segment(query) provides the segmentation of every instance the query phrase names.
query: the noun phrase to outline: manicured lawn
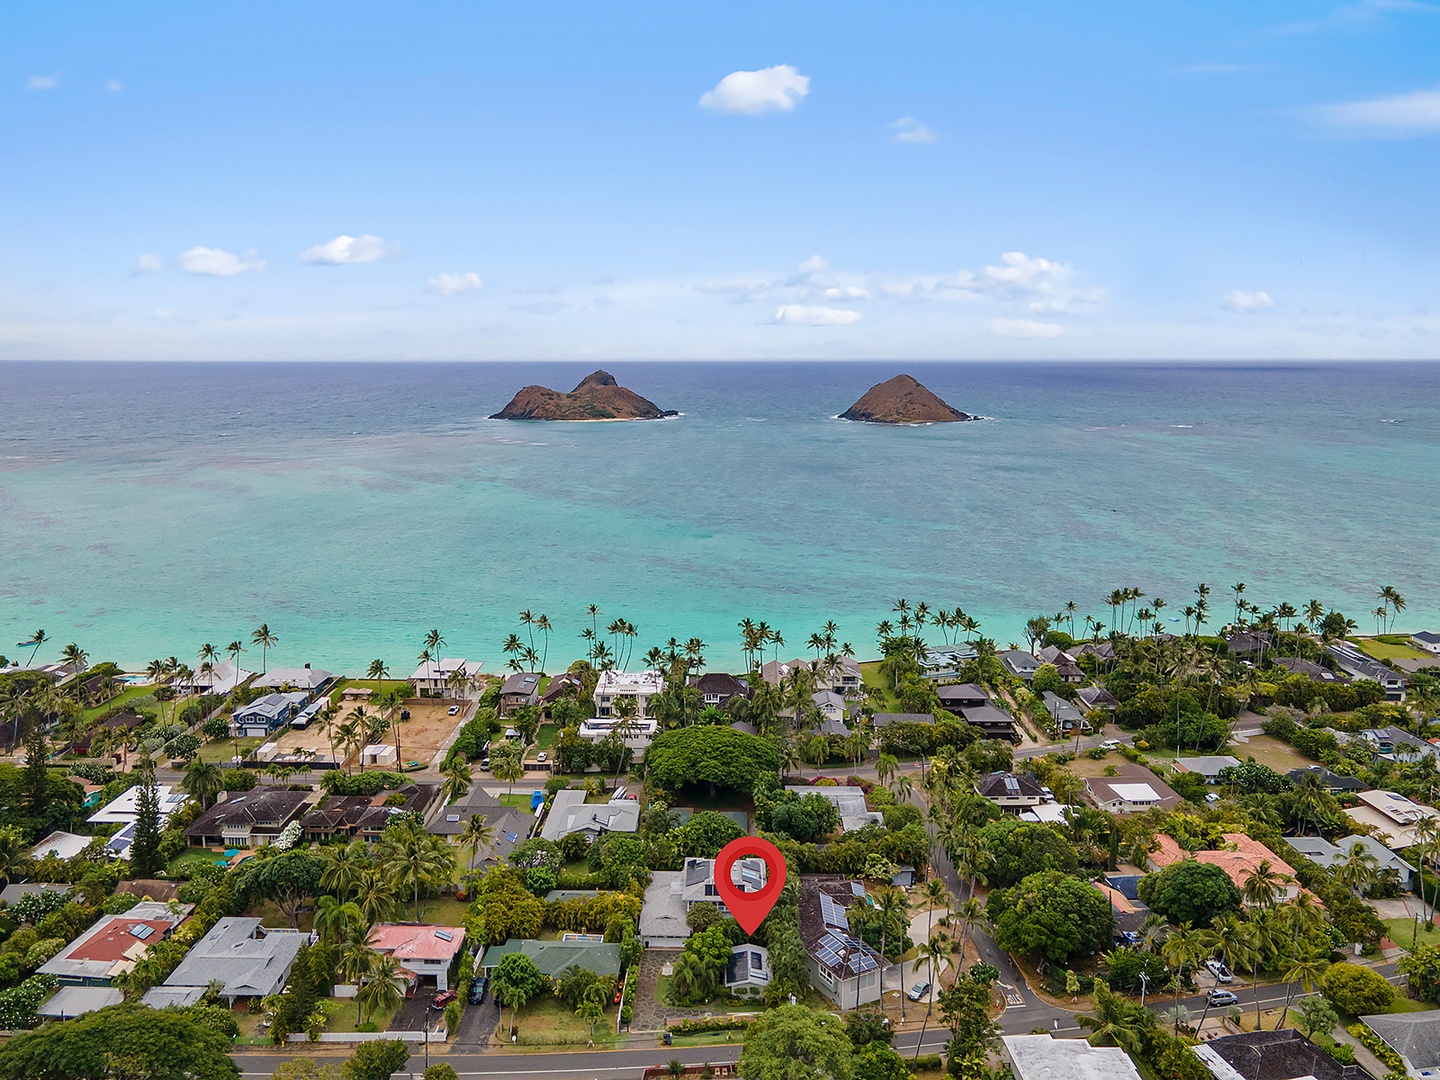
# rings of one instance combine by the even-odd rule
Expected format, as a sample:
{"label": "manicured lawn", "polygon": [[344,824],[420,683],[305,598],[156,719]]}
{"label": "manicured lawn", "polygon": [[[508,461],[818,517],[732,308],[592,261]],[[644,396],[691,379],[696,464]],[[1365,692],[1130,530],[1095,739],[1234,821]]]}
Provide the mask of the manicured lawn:
{"label": "manicured lawn", "polygon": [[[82,719],[88,722],[123,705],[127,705],[141,698],[150,697],[153,692],[153,686],[130,686],[111,699],[98,706],[82,711]],[[154,704],[153,701],[146,704]]]}
{"label": "manicured lawn", "polygon": [[1414,938],[1420,944],[1440,944],[1440,929],[1432,929],[1427,933],[1423,918],[1418,930],[1418,939],[1415,920],[1407,918],[1382,919],[1386,934],[1395,944],[1408,950]]}
{"label": "manicured lawn", "polygon": [[1380,660],[1401,658],[1418,659],[1430,658],[1431,655],[1409,646],[1386,643],[1372,638],[1350,639],[1361,651],[1370,656]]}
{"label": "manicured lawn", "polygon": [[[354,998],[333,998],[324,999],[332,1004],[331,1018],[324,1028],[325,1032],[350,1033],[357,1031],[357,1005]],[[366,1017],[367,1021],[374,1024],[377,1031],[386,1031],[397,1009],[378,1012]]]}
{"label": "manicured lawn", "polygon": [[375,701],[384,693],[406,684],[402,680],[394,679],[379,680],[367,679],[342,679],[332,692],[329,698],[333,704],[341,701],[343,690],[348,687],[358,687],[373,690],[371,701]]}
{"label": "manicured lawn", "polygon": [[[541,1046],[563,1044],[584,1045],[591,1039],[587,1022],[576,1015],[566,1003],[550,994],[545,994],[522,1007],[515,1022],[518,1032],[519,1045]],[[618,1041],[615,1032],[617,1006],[611,1005],[595,1026],[593,1040],[597,1047],[611,1046]],[[511,1010],[505,1008],[502,1021],[508,1025],[511,1021]]]}
{"label": "manicured lawn", "polygon": [[879,671],[881,661],[866,661],[860,664],[864,685],[868,688],[873,688],[882,695],[885,703],[885,709],[880,711],[904,711],[900,706],[888,683]]}
{"label": "manicured lawn", "polygon": [[526,810],[530,808],[532,795],[530,790],[523,790],[499,795],[498,800],[502,805],[521,808]]}
{"label": "manicured lawn", "polygon": [[[236,752],[237,740],[227,739],[204,743],[197,754],[202,760],[218,763],[225,767],[229,767]],[[238,740],[239,756],[243,759],[264,741],[259,738],[242,738]]]}
{"label": "manicured lawn", "polygon": [[223,854],[218,854],[208,849],[189,849],[174,859],[168,864],[166,872],[169,878],[188,877],[193,870],[188,871],[184,868],[202,865],[213,865],[218,862],[226,861]]}
{"label": "manicured lawn", "polygon": [[453,893],[421,900],[422,908],[421,921],[430,924],[448,926],[463,926],[469,903],[455,898]]}
{"label": "manicured lawn", "polygon": [[533,749],[545,751],[552,749],[558,739],[559,729],[553,724],[542,724],[537,731],[536,739]]}

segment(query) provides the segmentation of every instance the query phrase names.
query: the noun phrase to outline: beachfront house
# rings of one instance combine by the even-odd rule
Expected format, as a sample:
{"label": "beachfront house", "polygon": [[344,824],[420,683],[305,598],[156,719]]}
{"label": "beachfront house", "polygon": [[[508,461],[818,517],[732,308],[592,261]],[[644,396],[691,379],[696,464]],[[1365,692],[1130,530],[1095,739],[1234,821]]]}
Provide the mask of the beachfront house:
{"label": "beachfront house", "polygon": [[250,791],[238,793],[223,801],[218,802],[198,817],[185,830],[188,844],[193,847],[261,847],[273,842],[290,823],[300,819],[309,805],[310,793],[269,786],[260,786]]}
{"label": "beachfront house", "polygon": [[723,672],[708,672],[701,675],[689,677],[687,684],[700,692],[702,706],[724,708],[732,698],[738,697],[749,698],[752,692],[749,684],[731,674]]}
{"label": "beachfront house", "polygon": [[306,691],[298,690],[286,693],[278,692],[267,694],[235,710],[230,727],[232,738],[258,737],[265,738],[289,724],[308,701],[309,695]]}
{"label": "beachfront house", "polygon": [[799,904],[800,937],[806,952],[813,986],[843,1010],[881,999],[880,955],[851,932],[847,909],[868,902],[863,884],[837,875],[803,875],[800,879]]}
{"label": "beachfront house", "polygon": [[958,678],[962,667],[977,656],[975,646],[968,642],[958,642],[928,649],[920,664],[921,674],[925,679],[938,682]]}
{"label": "beachfront house", "polygon": [[1413,647],[1432,654],[1440,655],[1440,633],[1428,631],[1414,633],[1410,639],[1410,643]]}
{"label": "beachfront house", "polygon": [[648,670],[632,673],[613,670],[601,671],[593,695],[596,708],[596,719],[604,719],[619,716],[619,702],[624,698],[635,703],[635,719],[643,720],[647,719],[647,706],[650,698],[664,690],[664,678],[658,671]]}
{"label": "beachfront house", "polygon": [[[409,680],[419,697],[450,697],[465,696],[479,678],[482,664],[459,658],[446,658],[438,660],[427,660],[421,662]],[[456,685],[462,675],[467,685],[457,691]]]}
{"label": "beachfront house", "polygon": [[322,693],[335,682],[335,676],[329,671],[312,668],[309,663],[299,668],[272,668],[255,680],[253,686],[278,691],[304,691],[312,698]]}
{"label": "beachfront house", "polygon": [[1365,654],[1357,647],[1346,641],[1327,644],[1326,651],[1333,657],[1340,669],[1355,680],[1369,680],[1379,683],[1385,692],[1386,701],[1401,702],[1405,700],[1405,679],[1401,674]]}
{"label": "beachfront house", "polygon": [[501,687],[497,705],[497,714],[501,717],[508,717],[519,709],[537,705],[540,699],[539,688],[539,674],[521,672],[509,675]]}

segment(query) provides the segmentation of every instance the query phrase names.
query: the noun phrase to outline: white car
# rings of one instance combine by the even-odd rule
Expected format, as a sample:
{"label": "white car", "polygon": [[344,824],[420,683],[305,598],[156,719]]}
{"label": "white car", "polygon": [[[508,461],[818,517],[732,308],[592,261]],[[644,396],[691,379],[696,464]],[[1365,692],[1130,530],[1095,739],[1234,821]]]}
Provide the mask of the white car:
{"label": "white car", "polygon": [[542,763],[547,761],[547,753],[541,750],[536,756],[537,761]]}
{"label": "white car", "polygon": [[452,705],[448,710],[448,715],[453,716],[457,715],[461,708],[457,705]]}
{"label": "white car", "polygon": [[1116,740],[1108,739],[1099,744],[1101,749],[1108,751],[1118,750],[1121,744]]}

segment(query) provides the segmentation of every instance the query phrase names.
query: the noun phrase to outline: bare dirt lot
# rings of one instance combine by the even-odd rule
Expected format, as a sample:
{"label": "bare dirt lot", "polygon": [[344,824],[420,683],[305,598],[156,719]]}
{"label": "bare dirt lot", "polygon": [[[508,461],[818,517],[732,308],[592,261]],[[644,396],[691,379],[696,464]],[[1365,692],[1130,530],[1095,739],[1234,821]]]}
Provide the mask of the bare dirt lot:
{"label": "bare dirt lot", "polygon": [[[438,754],[442,745],[473,715],[474,703],[452,701],[448,699],[416,699],[406,703],[404,707],[410,714],[410,720],[401,722],[399,735],[402,766],[414,761],[429,764]],[[456,704],[460,705],[460,712],[452,717],[448,710]],[[395,733],[391,731],[386,734],[386,741],[394,745]]]}

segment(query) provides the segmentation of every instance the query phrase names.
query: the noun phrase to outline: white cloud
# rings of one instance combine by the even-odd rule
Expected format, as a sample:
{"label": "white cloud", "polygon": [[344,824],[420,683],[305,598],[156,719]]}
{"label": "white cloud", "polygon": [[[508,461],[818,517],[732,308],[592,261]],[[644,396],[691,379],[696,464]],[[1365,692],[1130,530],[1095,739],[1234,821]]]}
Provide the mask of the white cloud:
{"label": "white cloud", "polygon": [[131,270],[132,276],[148,274],[159,272],[164,266],[160,257],[154,254],[147,253],[138,256]]}
{"label": "white cloud", "polygon": [[475,272],[457,274],[443,273],[431,278],[427,286],[427,291],[442,296],[451,296],[469,292],[476,292],[484,289],[485,283]]}
{"label": "white cloud", "polygon": [[1065,332],[1064,327],[1058,324],[1022,319],[993,319],[985,327],[989,333],[1003,337],[1016,338],[1047,339],[1059,337]]}
{"label": "white cloud", "polygon": [[1041,258],[1032,258],[1019,251],[1002,254],[1001,265],[986,265],[979,274],[964,269],[953,279],[942,283],[939,287],[987,295],[997,299],[1009,301],[1027,301],[1030,312],[1037,313],[1070,311],[1078,307],[1095,305],[1103,294],[1099,287],[1078,288],[1069,283],[1075,275],[1073,268],[1068,265]]}
{"label": "white cloud", "polygon": [[1263,291],[1247,292],[1236,290],[1228,293],[1221,299],[1222,306],[1231,311],[1249,314],[1275,307],[1274,302],[1267,292]]}
{"label": "white cloud", "polygon": [[311,264],[336,265],[368,263],[392,257],[398,253],[398,247],[377,236],[367,234],[357,237],[341,235],[326,243],[310,248],[300,254],[301,262]]}
{"label": "white cloud", "polygon": [[59,76],[37,76],[39,75],[28,78],[25,84],[26,89],[41,91],[55,89],[59,84]]}
{"label": "white cloud", "polygon": [[894,131],[893,140],[898,142],[911,143],[930,143],[935,141],[936,137],[930,129],[920,121],[912,117],[903,117],[893,122],[889,127]]}
{"label": "white cloud", "polygon": [[772,320],[778,324],[806,326],[839,326],[852,325],[861,321],[862,315],[857,311],[830,307],[795,304],[786,304],[778,307]]}
{"label": "white cloud", "polygon": [[256,252],[251,250],[239,255],[224,250],[197,246],[183,253],[180,257],[181,268],[192,274],[209,276],[232,277],[247,271],[262,271],[266,265],[265,260],[259,258]]}
{"label": "white cloud", "polygon": [[1325,107],[1319,110],[1319,117],[1331,126],[1354,129],[1375,129],[1395,132],[1440,130],[1440,90],[1418,90],[1397,95]]}
{"label": "white cloud", "polygon": [[120,80],[114,79],[110,79],[105,82],[104,87],[107,91],[114,93],[122,92],[124,88],[124,84]]}
{"label": "white cloud", "polygon": [[828,286],[821,291],[821,295],[828,300],[845,300],[849,301],[870,299],[872,294],[869,290],[860,286],[850,285]]}
{"label": "white cloud", "polygon": [[726,76],[712,89],[700,97],[699,106],[716,112],[755,115],[772,111],[790,111],[809,94],[810,77],[801,75],[792,65],[779,65],[754,71],[735,71]]}

